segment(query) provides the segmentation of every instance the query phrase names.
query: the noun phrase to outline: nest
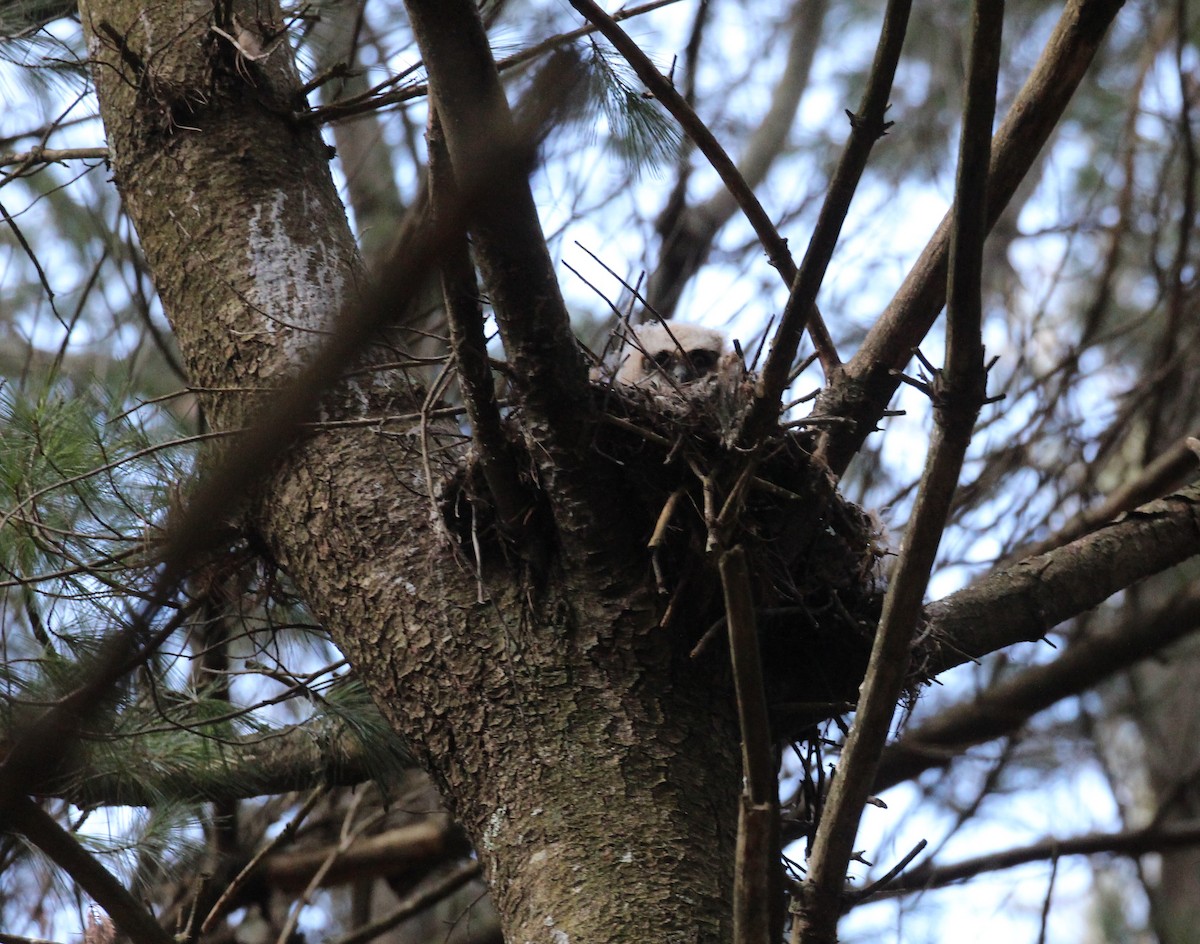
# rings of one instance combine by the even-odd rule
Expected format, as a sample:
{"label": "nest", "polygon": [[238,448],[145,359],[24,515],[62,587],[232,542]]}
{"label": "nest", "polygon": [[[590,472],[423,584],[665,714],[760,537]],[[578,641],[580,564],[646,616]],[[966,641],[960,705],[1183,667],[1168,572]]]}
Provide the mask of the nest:
{"label": "nest", "polygon": [[[625,487],[613,500],[623,519],[636,515],[647,549],[647,580],[653,581],[661,602],[660,627],[670,634],[689,670],[711,672],[715,682],[727,681],[729,664],[724,599],[718,572],[719,553],[736,544],[744,548],[753,582],[753,598],[774,737],[780,743],[814,738],[817,724],[852,709],[865,672],[881,608],[884,584],[879,526],[870,515],[838,493],[833,475],[812,453],[815,435],[811,430],[780,428],[751,454],[737,446],[737,435],[752,397],[752,380],[738,359],[709,377],[677,389],[641,389],[594,381],[599,417],[590,446],[596,462],[605,464]],[[476,468],[468,467],[442,492],[447,523],[458,532],[464,549],[488,541],[486,489]],[[513,446],[520,442],[517,413],[508,417]],[[922,680],[914,668],[909,687],[911,695]],[[472,523],[469,536],[462,527],[468,518]]]}
{"label": "nest", "polygon": [[720,671],[728,662],[724,599],[717,570],[719,551],[737,544],[744,549],[752,577],[756,619],[775,740],[785,742],[813,737],[815,724],[851,709],[865,672],[882,602],[884,549],[876,520],[837,492],[834,477],[812,453],[815,434],[807,429],[780,429],[751,455],[735,443],[752,395],[752,379],[738,363],[686,388],[665,391],[597,385],[604,421],[592,445],[598,455],[620,465],[631,492],[641,499],[654,578],[663,603],[662,627],[677,631],[695,663]]}

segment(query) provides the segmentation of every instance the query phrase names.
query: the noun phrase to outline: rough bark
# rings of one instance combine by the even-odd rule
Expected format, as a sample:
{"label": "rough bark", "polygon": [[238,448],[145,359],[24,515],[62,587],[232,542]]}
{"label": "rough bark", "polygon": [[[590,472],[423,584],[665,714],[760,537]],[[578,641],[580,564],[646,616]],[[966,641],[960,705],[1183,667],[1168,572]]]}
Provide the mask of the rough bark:
{"label": "rough bark", "polygon": [[[435,504],[444,469],[434,460],[429,482],[422,436],[385,418],[418,410],[421,393],[396,373],[359,373],[326,396],[322,420],[378,418],[376,425],[326,424],[293,449],[265,493],[254,497],[251,521],[367,684],[384,713],[440,784],[483,858],[509,940],[725,941],[740,767],[731,707],[691,665],[674,634],[661,630],[645,574],[619,576],[581,564],[534,583],[496,554],[486,554],[478,575],[443,525]],[[293,119],[299,92],[289,52],[251,5],[233,4],[228,19],[214,25],[212,6],[196,2],[157,7],[121,0],[96,0],[82,5],[114,170],[208,417],[220,429],[242,428],[265,395],[285,382],[336,322],[334,314],[362,283],[361,266],[327,168],[327,151],[316,130]],[[248,30],[236,46],[211,28]],[[454,442],[433,435],[429,445],[435,456]]]}

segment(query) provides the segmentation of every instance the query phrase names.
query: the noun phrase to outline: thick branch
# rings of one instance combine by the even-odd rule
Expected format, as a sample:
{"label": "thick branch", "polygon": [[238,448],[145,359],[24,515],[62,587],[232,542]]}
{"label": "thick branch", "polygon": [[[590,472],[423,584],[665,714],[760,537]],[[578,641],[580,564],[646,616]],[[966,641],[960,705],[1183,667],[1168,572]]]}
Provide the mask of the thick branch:
{"label": "thick branch", "polygon": [[1054,626],[1094,607],[1113,594],[1200,553],[1200,484],[1149,504],[1075,542],[990,575],[926,608],[927,633],[943,642],[926,667],[930,676],[1016,643],[1040,639]]}
{"label": "thick branch", "polygon": [[[550,498],[556,503],[560,528],[583,535],[604,535],[601,490],[592,482],[583,460],[594,413],[583,359],[572,332],[526,176],[526,167],[497,165],[497,157],[544,122],[530,122],[534,127],[518,129],[508,108],[477,8],[470,0],[408,0],[413,29],[429,73],[431,89],[455,175],[465,191],[472,180],[489,180],[474,207],[470,225],[476,253],[495,312],[528,428],[536,440]],[[564,56],[536,85],[530,96],[531,110],[550,109],[567,100],[566,92],[578,78],[578,65]]]}
{"label": "thick branch", "polygon": [[[509,536],[518,537],[533,499],[522,486],[512,446],[504,433],[491,370],[479,291],[465,231],[448,246],[441,262],[441,281],[454,361],[483,475],[497,511],[500,526]],[[431,109],[427,139],[428,152],[430,206],[435,220],[443,213],[448,200],[451,206],[456,202],[457,186],[436,109]]]}
{"label": "thick branch", "polygon": [[[443,816],[428,819],[376,835],[358,839],[345,850],[325,848],[280,853],[267,857],[262,864],[262,877],[271,889],[294,893],[304,890],[317,875],[322,888],[373,877],[427,874],[434,867],[452,857],[462,857],[470,854],[470,846],[460,828]],[[331,855],[336,860],[327,868]]]}
{"label": "thick branch", "polygon": [[1051,663],[1030,667],[996,684],[971,701],[946,708],[884,751],[873,788],[876,793],[915,777],[927,769],[944,767],[971,747],[1020,729],[1033,715],[1066,698],[1082,693],[1109,677],[1156,653],[1200,628],[1200,595],[1194,594],[1184,599],[1172,601],[1152,622],[1136,621],[1123,623],[1119,628],[1081,639]]}
{"label": "thick branch", "polygon": [[1159,497],[1180,486],[1197,471],[1198,458],[1193,437],[1184,436],[1131,479],[1109,493],[1099,504],[1086,509],[1066,523],[1060,530],[1035,544],[1021,549],[1009,558],[1011,563],[1024,557],[1037,555],[1064,545],[1143,503]]}
{"label": "thick branch", "polygon": [[[898,292],[832,388],[822,395],[820,413],[852,421],[832,427],[822,437],[819,454],[837,474],[842,474],[886,408],[899,382],[894,372],[902,368],[933,323],[945,301],[950,225],[947,215]],[[1061,118],[1073,94],[1087,70],[1123,0],[1070,0],[1038,63],[996,134],[988,182],[988,226],[994,224]]]}

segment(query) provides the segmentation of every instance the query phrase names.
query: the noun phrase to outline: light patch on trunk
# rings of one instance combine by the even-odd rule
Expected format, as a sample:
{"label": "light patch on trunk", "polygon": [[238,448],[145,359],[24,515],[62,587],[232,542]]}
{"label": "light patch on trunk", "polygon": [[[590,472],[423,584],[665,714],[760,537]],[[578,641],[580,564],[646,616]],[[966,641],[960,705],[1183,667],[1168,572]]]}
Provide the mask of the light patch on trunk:
{"label": "light patch on trunk", "polygon": [[[323,229],[317,225],[324,211],[313,205],[310,196],[278,192],[272,201],[255,206],[248,220],[248,250],[251,286],[247,293],[247,302],[259,310],[264,330],[274,335],[290,364],[299,365],[318,348],[332,326],[345,298],[344,261],[335,257],[324,242],[312,237]],[[302,200],[304,206],[285,205],[285,201]],[[295,233],[298,224],[309,226],[303,232]]]}

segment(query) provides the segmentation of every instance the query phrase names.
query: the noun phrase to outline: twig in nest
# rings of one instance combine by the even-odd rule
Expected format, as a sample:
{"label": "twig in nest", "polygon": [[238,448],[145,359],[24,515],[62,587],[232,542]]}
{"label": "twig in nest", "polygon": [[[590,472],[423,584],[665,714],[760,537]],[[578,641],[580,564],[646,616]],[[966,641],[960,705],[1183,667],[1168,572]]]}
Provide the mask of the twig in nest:
{"label": "twig in nest", "polygon": [[708,535],[705,548],[706,552],[710,552],[719,545],[717,529],[718,513],[716,507],[715,487],[711,477],[703,473],[695,462],[689,458],[688,463],[692,471],[701,482],[703,495],[704,520]]}
{"label": "twig in nest", "polygon": [[647,545],[652,552],[652,564],[659,594],[667,594],[667,589],[665,579],[662,573],[658,551],[665,539],[666,532],[680,499],[685,493],[684,487],[679,487],[669,496],[660,513],[653,533]]}
{"label": "twig in nest", "polygon": [[608,413],[600,413],[601,421],[641,437],[665,448],[669,448],[673,445],[669,439],[651,431],[644,429],[625,419]]}

